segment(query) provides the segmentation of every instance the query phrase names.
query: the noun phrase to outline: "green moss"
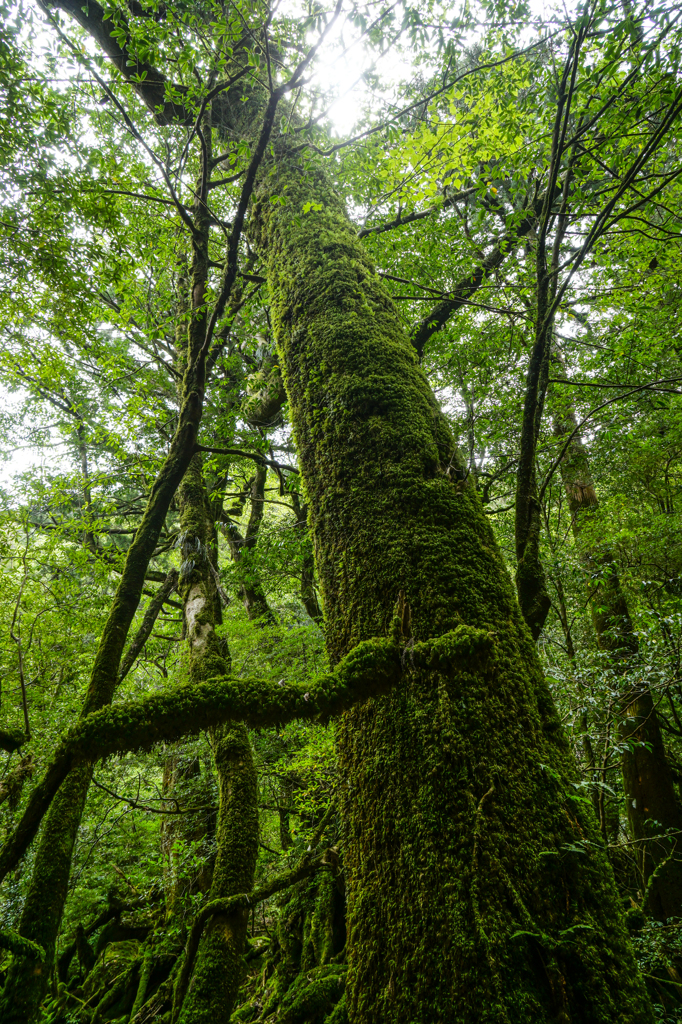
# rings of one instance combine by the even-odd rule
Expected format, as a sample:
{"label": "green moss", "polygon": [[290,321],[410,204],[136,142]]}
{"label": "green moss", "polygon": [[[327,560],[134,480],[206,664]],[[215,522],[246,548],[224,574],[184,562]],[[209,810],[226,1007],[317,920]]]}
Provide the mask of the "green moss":
{"label": "green moss", "polygon": [[313,963],[322,966],[327,964],[334,955],[336,951],[334,947],[335,938],[334,929],[335,894],[336,887],[334,877],[331,870],[320,871],[316,900],[309,930],[309,941],[313,951]]}
{"label": "green moss", "polygon": [[278,1015],[278,1024],[323,1024],[329,1013],[342,997],[345,987],[346,967],[342,965],[325,965],[301,973],[289,988],[281,1003]]}
{"label": "green moss", "polygon": [[[386,696],[347,709],[338,730],[340,797],[349,918],[347,1006],[352,1024],[439,1024],[443,1021],[549,1024],[563,1018],[587,1024],[651,1021],[651,1011],[629,947],[607,858],[601,848],[590,809],[572,799],[576,771],[493,534],[394,308],[322,170],[283,153],[261,186],[252,228],[254,241],[268,262],[271,310],[309,505],[309,514],[324,602],[326,635],[333,664],[368,638],[387,635],[400,590],[409,606],[415,657],[411,665],[409,643],[402,654],[406,670]],[[549,938],[551,948],[532,937],[511,941],[519,930]],[[463,626],[476,632],[437,642]],[[270,203],[272,193],[288,197],[286,205]],[[321,209],[303,213],[313,199]]]}
{"label": "green moss", "polygon": [[80,763],[69,775],[60,788],[45,819],[32,875],[19,926],[21,936],[40,946],[45,952],[44,963],[24,956],[14,958],[0,997],[0,1020],[5,1024],[28,1024],[33,1018],[46,991],[54,962],[56,944],[67,894],[72,855],[92,773],[92,765]]}
{"label": "green moss", "polygon": [[[180,490],[183,565],[180,590],[185,606],[191,678],[195,684],[229,671],[229,651],[216,629],[221,620],[220,600],[214,577],[217,548],[215,527],[203,480],[201,456],[193,458]],[[220,799],[216,841],[216,856],[210,894],[211,902],[249,892],[252,887],[258,848],[257,778],[247,730],[242,724],[222,725],[212,715],[210,723],[210,736],[219,783]],[[243,953],[249,909],[240,907],[231,913],[216,913],[209,921],[202,936],[187,994],[177,990],[179,1020],[188,1024],[210,1024],[229,1019],[244,972]]]}
{"label": "green moss", "polygon": [[15,953],[21,954],[34,960],[45,961],[45,950],[38,944],[22,937],[15,932],[7,930],[0,930],[0,948],[9,950]]}
{"label": "green moss", "polygon": [[307,720],[330,717],[357,702],[384,692],[397,683],[402,671],[400,652],[390,639],[380,639],[362,642],[342,660],[334,671],[320,676],[305,685],[282,683],[250,678],[214,680],[196,685],[184,686],[139,702],[122,702],[92,715],[66,733],[55,759],[101,758],[120,751],[147,748],[160,741],[170,741],[220,723],[244,721],[253,726],[271,726],[296,719]]}

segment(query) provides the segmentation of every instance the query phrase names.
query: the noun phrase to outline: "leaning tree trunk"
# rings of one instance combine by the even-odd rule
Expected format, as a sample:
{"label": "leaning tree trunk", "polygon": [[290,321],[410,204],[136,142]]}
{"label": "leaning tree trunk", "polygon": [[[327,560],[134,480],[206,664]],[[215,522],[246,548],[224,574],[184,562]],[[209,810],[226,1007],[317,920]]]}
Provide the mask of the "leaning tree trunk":
{"label": "leaning tree trunk", "polygon": [[[180,498],[183,560],[180,584],[187,630],[191,679],[194,683],[229,674],[229,653],[225,640],[218,635],[216,627],[221,621],[220,597],[216,583],[217,544],[215,526],[204,486],[200,455],[195,455],[180,488]],[[220,799],[216,841],[216,857],[209,899],[216,900],[247,892],[252,888],[258,849],[257,780],[248,733],[244,725],[212,728],[210,736],[219,783]],[[248,909],[241,909],[229,914],[215,914],[206,925],[189,988],[182,1004],[179,1020],[184,1024],[227,1024],[243,977],[243,949],[248,925]]]}
{"label": "leaning tree trunk", "polygon": [[[186,359],[180,390],[180,407],[177,426],[167,455],[151,488],[143,516],[128,550],[121,576],[100,640],[81,712],[81,719],[111,703],[122,673],[121,659],[131,623],[139,605],[150,560],[153,556],[171,502],[191,460],[202,416],[205,387],[205,357],[202,353],[206,331],[206,314],[204,300],[208,270],[208,221],[205,217],[195,241],[191,287],[191,306],[187,328]],[[91,765],[79,764],[63,782],[46,816],[20,924],[20,935],[42,944],[46,954],[44,964],[37,967],[34,960],[15,956],[0,997],[0,1019],[3,1024],[30,1024],[44,996],[54,960],[55,948],[66,899],[73,852],[92,774]]]}
{"label": "leaning tree trunk", "polygon": [[[621,711],[620,738],[623,745],[622,764],[623,789],[630,828],[636,843],[636,854],[647,888],[646,899],[648,910],[658,919],[682,916],[682,857],[676,852],[682,832],[682,810],[677,801],[652,694],[646,683],[627,687]],[[634,664],[638,651],[638,643],[611,549],[608,545],[597,545],[586,526],[598,508],[598,500],[585,448],[577,432],[561,461],[560,470],[572,519],[572,529],[589,582],[590,605],[595,630],[600,647],[610,655],[614,668],[624,676]],[[576,417],[570,408],[560,407],[554,399],[553,420],[555,433],[564,443],[577,428]],[[671,833],[671,838],[651,838]]]}
{"label": "leaning tree trunk", "polygon": [[[390,298],[364,252],[333,189],[319,169],[284,153],[262,184],[251,231],[267,262],[272,312],[306,490],[322,592],[330,656],[334,662],[365,638],[386,634],[401,590],[410,606],[412,638],[404,650],[405,675],[395,691],[345,712],[339,728],[339,790],[349,914],[347,1009],[351,1024],[414,1024],[504,1022],[508,1024],[646,1022],[653,1020],[622,922],[611,870],[598,836],[591,808],[575,798],[576,769],[493,534]],[[434,659],[429,670],[410,665],[410,643],[438,637],[460,625],[490,631],[492,654]],[[286,205],[269,201],[271,195],[286,196]]]}

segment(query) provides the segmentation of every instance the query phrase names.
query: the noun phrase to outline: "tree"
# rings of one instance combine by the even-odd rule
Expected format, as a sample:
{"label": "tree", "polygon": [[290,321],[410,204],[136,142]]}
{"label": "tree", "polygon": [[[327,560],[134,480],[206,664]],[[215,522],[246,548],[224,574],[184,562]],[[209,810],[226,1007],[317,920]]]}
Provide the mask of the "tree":
{"label": "tree", "polygon": [[[174,992],[179,1019],[228,1014],[236,992],[238,959],[244,939],[248,887],[255,795],[244,727],[339,713],[340,810],[349,903],[348,980],[344,1005],[351,1021],[459,1018],[501,1020],[651,1020],[647,997],[635,969],[609,867],[589,808],[578,794],[574,763],[481,500],[417,360],[395,304],[364,251],[320,159],[310,154],[316,129],[286,103],[314,56],[312,49],[290,70],[284,58],[287,27],[240,8],[248,27],[218,18],[208,29],[203,11],[190,12],[182,30],[180,56],[167,57],[177,31],[167,9],[160,18],[62,5],[90,33],[123,78],[119,94],[84,57],[89,71],[162,178],[191,246],[191,278],[181,282],[182,378],[177,428],[126,557],[97,656],[81,721],[60,746],[1,857],[5,873],[26,849],[51,799],[21,933],[45,926],[44,892],[53,894],[58,925],[73,843],[95,757],[211,725],[217,751],[225,738],[235,755],[224,769],[213,898],[193,925]],[[333,671],[306,688],[230,678],[217,629],[220,612],[216,582],[214,512],[206,492],[198,453],[232,454],[228,446],[198,443],[207,370],[214,369],[239,306],[238,256],[252,247],[262,264],[307,501]],[[183,551],[182,592],[194,686],[110,709],[120,658],[160,535],[178,488]],[[26,1019],[43,993],[18,957],[2,994],[9,1019]],[[526,212],[500,249],[456,299],[470,298],[531,226]],[[160,151],[183,165],[191,146],[196,156],[188,203]],[[138,96],[161,125],[158,152],[144,140]],[[311,865],[303,860],[294,873],[252,894],[255,900],[305,876]],[[51,861],[56,883],[47,885],[48,842],[58,841],[64,855]],[[231,221],[213,197],[234,184]],[[57,929],[40,942],[51,962]],[[234,173],[226,182],[214,176],[230,158]],[[552,181],[543,208],[546,221],[555,195]],[[242,872],[221,871],[224,852]],[[212,155],[220,135],[228,140],[226,152]],[[213,241],[213,226],[228,236],[223,246]],[[261,467],[275,460],[253,453]],[[198,948],[193,982],[185,987]],[[252,490],[252,511],[263,498]]]}

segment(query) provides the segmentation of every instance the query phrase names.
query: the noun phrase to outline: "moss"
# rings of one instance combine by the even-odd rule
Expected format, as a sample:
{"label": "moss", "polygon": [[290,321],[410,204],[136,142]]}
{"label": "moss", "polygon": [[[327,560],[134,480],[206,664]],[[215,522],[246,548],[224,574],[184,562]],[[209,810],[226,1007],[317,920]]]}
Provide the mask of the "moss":
{"label": "moss", "polygon": [[[229,670],[229,651],[216,629],[221,621],[220,599],[214,578],[217,549],[215,527],[203,480],[201,456],[195,455],[180,489],[183,560],[180,590],[184,603],[192,681],[196,684]],[[257,779],[248,733],[243,724],[221,725],[213,715],[208,725],[220,790],[219,812],[216,836],[216,856],[210,894],[211,902],[251,891],[258,849]],[[240,907],[230,913],[216,913],[209,921],[202,936],[191,981],[186,995],[178,988],[179,1021],[194,1024],[210,1024],[229,1019],[244,972],[243,953],[249,909]]]}
{"label": "moss", "polygon": [[0,930],[0,948],[9,950],[15,953],[21,954],[28,957],[33,960],[41,961],[45,961],[45,950],[38,944],[19,935],[15,932],[7,930]]}
{"label": "moss", "polygon": [[325,1017],[324,1024],[349,1024],[348,1015],[346,1005],[346,995],[344,990],[343,995],[330,1014]]}
{"label": "moss", "polygon": [[336,887],[334,878],[331,870],[325,870],[320,873],[317,894],[309,931],[309,939],[313,952],[313,963],[322,966],[327,964],[337,951],[335,947],[334,920]]}
{"label": "moss", "polygon": [[[590,808],[572,799],[575,768],[501,556],[477,496],[465,478],[451,438],[392,303],[321,168],[282,153],[261,186],[252,227],[253,240],[267,260],[272,315],[308,501],[311,528],[324,601],[326,635],[333,664],[362,642],[388,633],[398,592],[405,593],[415,650],[461,627],[495,635],[468,657],[409,658],[409,647],[403,652],[406,670],[385,697],[369,699],[345,711],[338,732],[341,817],[348,892],[348,1015],[354,1024],[435,1022],[545,1024],[564,1018],[587,1024],[652,1020],[628,941],[607,859],[600,846]],[[518,931],[549,937],[551,949],[534,938],[510,939]],[[286,196],[286,205],[270,203],[271,194]]]}
{"label": "moss", "polygon": [[80,764],[69,775],[60,788],[45,819],[32,875],[19,926],[20,935],[41,946],[46,952],[43,964],[32,958],[16,957],[13,961],[0,997],[0,1020],[5,1024],[28,1024],[33,1018],[46,991],[54,962],[56,943],[67,893],[72,855],[92,773],[92,765]]}
{"label": "moss", "polygon": [[329,1013],[342,997],[345,987],[346,967],[342,965],[325,965],[300,974],[288,990],[281,1003],[278,1016],[279,1024],[323,1024]]}
{"label": "moss", "polygon": [[251,678],[214,680],[191,686],[183,686],[140,702],[122,702],[94,714],[66,734],[55,760],[84,758],[99,759],[120,751],[147,748],[160,741],[170,741],[223,722],[244,721],[253,726],[272,726],[295,719],[307,720],[330,717],[357,702],[384,692],[397,683],[402,671],[399,649],[389,640],[381,638],[361,643],[342,660],[333,672],[324,674],[305,685],[281,683]]}
{"label": "moss", "polygon": [[150,943],[145,952],[134,1002],[130,1014],[131,1020],[145,1003],[150,980],[155,963],[155,952],[152,944]]}
{"label": "moss", "polygon": [[140,945],[139,941],[133,939],[110,943],[101,953],[93,969],[87,977],[83,986],[84,997],[89,998],[100,992],[105,992],[113,986],[114,982],[121,979],[131,967],[138,964],[139,959]]}

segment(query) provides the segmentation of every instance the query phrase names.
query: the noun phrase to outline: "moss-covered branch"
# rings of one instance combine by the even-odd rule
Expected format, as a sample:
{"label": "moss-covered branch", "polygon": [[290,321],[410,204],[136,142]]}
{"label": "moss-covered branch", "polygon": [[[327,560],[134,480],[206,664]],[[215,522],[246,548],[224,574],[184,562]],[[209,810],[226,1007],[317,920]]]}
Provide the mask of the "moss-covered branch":
{"label": "moss-covered branch", "polygon": [[404,668],[442,665],[487,655],[495,636],[484,630],[460,626],[441,637],[401,649],[394,636],[360,642],[333,670],[304,685],[251,678],[239,679],[224,678],[177,689],[139,702],[119,703],[91,714],[66,733],[46,773],[32,793],[20,822],[0,851],[0,881],[12,870],[28,848],[51,802],[71,767],[78,761],[95,761],[122,751],[148,748],[160,741],[170,742],[224,722],[242,721],[253,727],[268,727],[294,720],[326,720],[361,702],[389,691],[399,680]]}

